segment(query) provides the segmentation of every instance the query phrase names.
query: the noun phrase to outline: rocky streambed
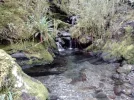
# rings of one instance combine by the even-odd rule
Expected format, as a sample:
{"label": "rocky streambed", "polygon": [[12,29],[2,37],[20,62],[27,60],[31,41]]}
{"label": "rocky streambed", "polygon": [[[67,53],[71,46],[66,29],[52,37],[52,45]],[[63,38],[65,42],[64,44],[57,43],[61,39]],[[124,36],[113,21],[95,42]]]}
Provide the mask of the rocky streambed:
{"label": "rocky streambed", "polygon": [[[122,66],[121,67],[119,63],[107,63],[98,58],[88,55],[89,54],[73,53],[75,54],[71,54],[64,56],[58,56],[58,57],[55,61],[47,70],[50,72],[46,74],[46,69],[45,66],[38,66],[31,69],[29,69],[25,70],[25,72],[42,82],[48,89],[50,93],[50,95],[49,100],[134,100],[134,74],[133,70],[134,68],[132,65],[128,65],[126,64]],[[40,72],[36,74],[36,72]]]}

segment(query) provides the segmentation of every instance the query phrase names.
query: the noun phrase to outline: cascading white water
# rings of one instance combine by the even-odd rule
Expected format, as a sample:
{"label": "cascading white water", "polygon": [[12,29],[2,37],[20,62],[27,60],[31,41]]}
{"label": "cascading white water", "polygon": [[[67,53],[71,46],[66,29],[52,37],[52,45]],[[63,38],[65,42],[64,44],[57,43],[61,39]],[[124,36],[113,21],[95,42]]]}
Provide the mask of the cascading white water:
{"label": "cascading white water", "polygon": [[59,42],[56,42],[57,47],[59,52],[64,51],[65,50]]}
{"label": "cascading white water", "polygon": [[77,23],[79,16],[75,15],[77,16],[74,16],[70,17],[71,21],[71,24],[74,25]]}
{"label": "cascading white water", "polygon": [[71,34],[70,33],[65,31],[61,31],[59,34],[59,36],[57,36],[56,40],[57,40],[56,44],[57,44],[58,51],[65,51],[65,50],[62,46],[63,44],[65,48],[70,50],[74,49],[72,47],[72,43]]}
{"label": "cascading white water", "polygon": [[72,46],[72,41],[70,36],[69,45],[69,49],[72,50],[73,49]]}

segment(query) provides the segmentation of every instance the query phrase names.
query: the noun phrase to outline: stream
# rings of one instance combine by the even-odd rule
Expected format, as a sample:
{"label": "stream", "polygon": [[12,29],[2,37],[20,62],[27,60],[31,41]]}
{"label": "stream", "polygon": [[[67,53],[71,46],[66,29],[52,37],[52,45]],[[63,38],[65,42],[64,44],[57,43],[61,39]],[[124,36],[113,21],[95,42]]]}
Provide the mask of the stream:
{"label": "stream", "polygon": [[118,63],[113,63],[109,64],[105,62],[98,58],[94,57],[89,54],[85,54],[81,52],[72,52],[68,50],[66,54],[67,55],[60,55],[56,57],[53,63],[48,65],[42,66],[37,66],[25,71],[27,74],[35,78],[43,83],[48,89],[50,93],[50,97],[49,100],[129,100],[131,99],[126,96],[119,96],[115,95],[114,87],[114,82],[111,77],[115,72],[118,65]]}

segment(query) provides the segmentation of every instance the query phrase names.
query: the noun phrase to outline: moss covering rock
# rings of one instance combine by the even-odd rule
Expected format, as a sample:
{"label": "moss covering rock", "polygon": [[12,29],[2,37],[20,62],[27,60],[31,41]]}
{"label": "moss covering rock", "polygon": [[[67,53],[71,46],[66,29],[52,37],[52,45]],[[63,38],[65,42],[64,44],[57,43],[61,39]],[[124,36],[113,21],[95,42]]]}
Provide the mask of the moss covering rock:
{"label": "moss covering rock", "polygon": [[133,52],[134,48],[134,45],[133,44],[129,44],[128,41],[124,40],[120,42],[118,42],[112,41],[114,42],[111,41],[106,43],[103,49],[103,50],[108,52],[113,56],[118,57],[116,58],[122,57],[126,60],[128,61],[126,62],[133,64],[134,62],[134,50]]}
{"label": "moss covering rock", "polygon": [[0,49],[0,67],[1,65],[0,72],[1,72],[0,75],[0,96],[7,93],[8,92],[14,93],[12,95],[15,100],[27,100],[32,98],[32,100],[34,99],[35,100],[46,100],[48,97],[48,92],[47,90],[42,83],[30,77],[25,74],[24,74],[19,65],[15,62],[13,58],[7,54],[4,50]]}
{"label": "moss covering rock", "polygon": [[44,45],[46,44],[33,42],[28,41],[30,42],[22,42],[13,44],[6,46],[0,47],[9,53],[12,57],[16,59],[17,62],[22,68],[26,66],[33,67],[35,65],[44,65],[50,63],[54,60],[54,56],[55,56],[50,48],[50,51],[47,46]]}

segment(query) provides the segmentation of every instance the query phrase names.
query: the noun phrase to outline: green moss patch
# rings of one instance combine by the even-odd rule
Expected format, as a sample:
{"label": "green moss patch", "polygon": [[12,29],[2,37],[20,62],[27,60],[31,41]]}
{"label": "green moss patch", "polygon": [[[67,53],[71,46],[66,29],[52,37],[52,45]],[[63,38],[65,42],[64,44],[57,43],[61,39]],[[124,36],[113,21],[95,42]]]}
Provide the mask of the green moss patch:
{"label": "green moss patch", "polygon": [[[15,62],[13,58],[10,57],[12,56],[10,56],[4,51],[0,49],[0,64],[1,66],[0,73],[1,71],[0,76],[0,94],[6,95],[10,93],[14,93],[12,95],[12,99],[17,100],[23,100],[21,96],[22,93],[23,95],[23,92],[27,92],[25,93],[28,94],[31,98],[31,96],[38,100],[46,100],[48,97],[48,92],[46,88],[42,83],[30,77],[23,73],[23,72],[20,66]],[[30,98],[25,98],[28,99]]]}

